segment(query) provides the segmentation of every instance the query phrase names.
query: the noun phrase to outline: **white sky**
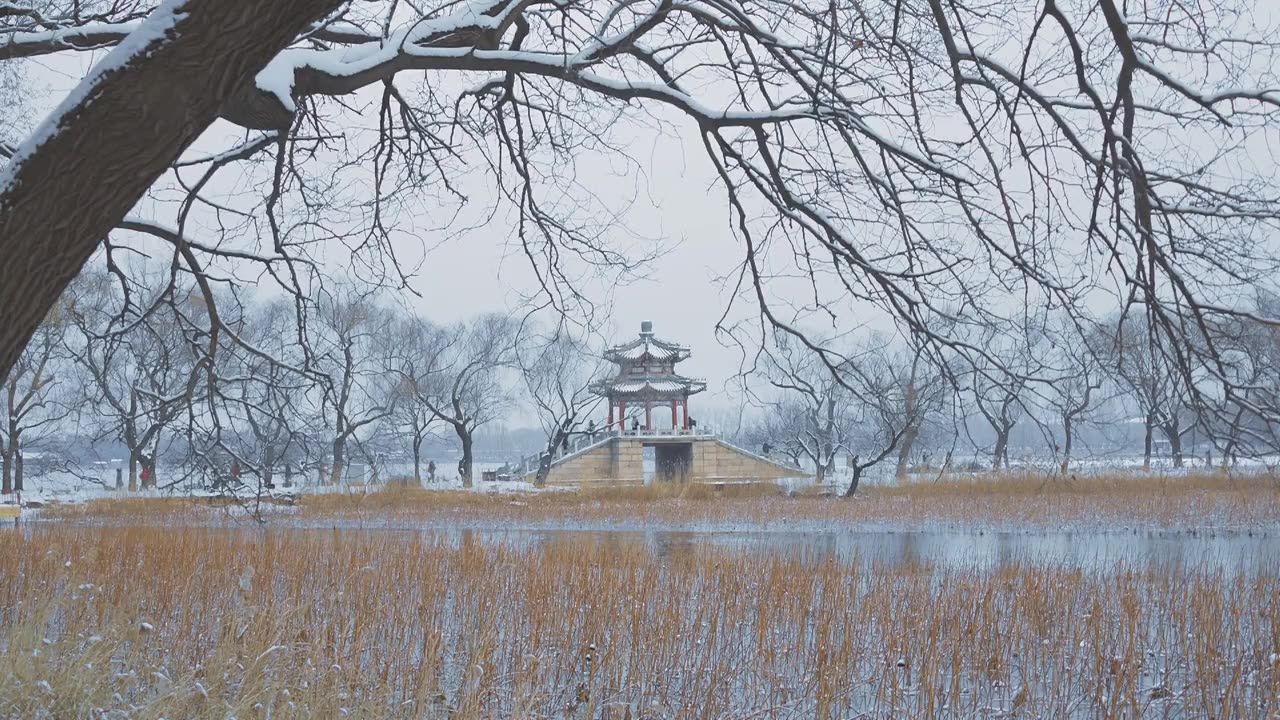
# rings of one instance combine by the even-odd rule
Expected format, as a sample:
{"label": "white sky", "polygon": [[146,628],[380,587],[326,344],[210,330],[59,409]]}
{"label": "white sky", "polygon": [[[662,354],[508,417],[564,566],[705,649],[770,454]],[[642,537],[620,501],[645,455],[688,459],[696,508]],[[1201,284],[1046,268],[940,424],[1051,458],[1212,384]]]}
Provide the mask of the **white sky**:
{"label": "white sky", "polygon": [[[729,229],[726,202],[700,144],[654,131],[640,127],[631,152],[643,172],[605,157],[588,158],[579,171],[591,178],[592,189],[604,197],[632,198],[625,230],[619,227],[617,234],[659,239],[666,251],[647,266],[646,277],[612,289],[612,303],[599,286],[588,293],[608,307],[610,344],[629,341],[638,331],[641,320],[653,320],[658,337],[692,346],[694,356],[678,368],[683,374],[708,380],[708,391],[697,404],[737,405],[719,391],[739,368],[740,350],[719,344],[713,328],[723,314],[730,295],[721,279],[734,274],[743,252]],[[430,250],[422,259],[418,241],[408,240],[397,245],[409,267],[421,263],[410,284],[422,297],[407,299],[425,317],[444,324],[484,312],[520,310],[522,296],[532,290],[534,278],[510,230],[500,220],[447,241],[423,237]],[[38,58],[25,63],[26,83],[35,91],[30,122],[51,108],[106,51],[96,51]],[[216,126],[202,141],[210,150],[223,149],[236,138],[237,129]],[[678,115],[669,114],[670,122],[684,122]]]}
{"label": "white sky", "polygon": [[[722,278],[731,278],[744,254],[730,229],[726,201],[694,132],[683,132],[684,139],[639,127],[631,143],[631,156],[642,166],[639,172],[607,156],[585,157],[577,169],[600,197],[628,199],[633,203],[617,236],[630,243],[637,237],[659,238],[669,250],[649,266],[646,279],[605,292],[599,287],[590,293],[599,301],[607,303],[612,327],[610,342],[624,342],[634,336],[641,320],[653,320],[658,336],[693,347],[694,356],[679,369],[685,374],[707,379],[712,395],[718,393],[739,368],[739,349],[722,346],[713,332],[730,299]],[[520,297],[532,288],[533,276],[513,239],[510,227],[500,220],[437,245],[438,238],[424,237],[421,242],[433,247],[424,259],[418,257],[419,242],[409,239],[398,245],[408,265],[422,264],[410,284],[421,296],[410,301],[425,317],[438,322],[458,321],[481,312],[518,310]],[[73,53],[27,62],[28,80],[47,95],[36,102],[28,121],[53,105],[105,51],[94,53]],[[210,149],[222,149],[229,132],[210,132]],[[1264,18],[1275,11],[1276,0],[1259,0]],[[703,397],[703,403],[729,404],[728,398]],[[660,117],[671,124],[685,122],[672,113]]]}

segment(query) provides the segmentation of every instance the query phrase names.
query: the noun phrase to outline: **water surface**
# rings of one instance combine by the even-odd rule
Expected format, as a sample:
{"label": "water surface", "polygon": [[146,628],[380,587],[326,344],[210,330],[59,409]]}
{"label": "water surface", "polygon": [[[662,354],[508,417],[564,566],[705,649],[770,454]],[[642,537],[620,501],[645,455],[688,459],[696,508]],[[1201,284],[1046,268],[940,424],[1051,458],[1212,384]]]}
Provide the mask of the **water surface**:
{"label": "water surface", "polygon": [[1280,572],[1280,536],[1257,533],[1197,534],[1164,531],[1110,532],[1010,532],[942,530],[914,531],[785,532],[771,531],[699,532],[656,530],[633,531],[570,530],[429,529],[416,531],[433,540],[451,542],[476,542],[514,546],[536,546],[565,542],[640,548],[660,558],[679,557],[707,548],[818,559],[832,556],[843,562],[875,566],[928,566],[939,569],[997,569],[1015,564],[1042,564],[1093,570],[1123,565],[1137,571],[1194,568],[1251,574]]}

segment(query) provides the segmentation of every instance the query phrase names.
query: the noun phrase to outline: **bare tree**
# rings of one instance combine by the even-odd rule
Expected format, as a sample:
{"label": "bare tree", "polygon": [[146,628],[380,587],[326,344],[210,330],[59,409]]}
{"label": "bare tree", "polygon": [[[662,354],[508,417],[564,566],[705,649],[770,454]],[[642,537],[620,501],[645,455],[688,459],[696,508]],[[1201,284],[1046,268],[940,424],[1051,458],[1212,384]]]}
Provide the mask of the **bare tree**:
{"label": "bare tree", "polygon": [[394,405],[395,409],[390,422],[399,433],[408,439],[413,463],[413,479],[416,486],[421,486],[423,479],[423,447],[427,440],[436,437],[437,419],[418,398],[423,391],[414,381],[407,377],[402,379],[396,389],[397,397]]}
{"label": "bare tree", "polygon": [[[216,422],[204,447],[217,449],[245,474],[251,473],[257,480],[254,497],[274,488],[277,471],[305,449],[305,419],[308,415],[307,396],[317,388],[316,378],[302,369],[303,359],[295,341],[293,308],[284,301],[275,300],[247,310],[238,335],[246,344],[231,342],[220,354],[219,381],[213,385],[217,400],[209,414]],[[211,472],[226,473],[227,467],[210,467]],[[286,484],[291,484],[291,471],[286,470]],[[250,352],[246,347],[252,347],[262,352]]]}
{"label": "bare tree", "polygon": [[931,357],[919,339],[911,338],[908,347],[908,355],[896,363],[898,391],[896,395],[901,398],[902,404],[901,416],[908,420],[898,443],[898,454],[895,469],[895,479],[900,482],[908,479],[912,454],[931,419],[944,408],[949,395],[954,394],[951,373],[945,371],[936,357]]}
{"label": "bare tree", "polygon": [[1163,342],[1160,334],[1148,331],[1148,318],[1125,315],[1114,323],[1114,328],[1107,326],[1097,332],[1093,342],[1110,371],[1117,377],[1140,413],[1144,432],[1143,469],[1150,471],[1156,431],[1160,431],[1169,443],[1175,467],[1183,466],[1182,439],[1196,424],[1188,400],[1197,385],[1191,377],[1194,366],[1183,365],[1176,357],[1185,351],[1171,348]]}
{"label": "bare tree", "polygon": [[[1214,400],[1219,410],[1210,416],[1220,419],[1205,428],[1219,450],[1222,467],[1227,468],[1241,455],[1267,455],[1280,451],[1280,426],[1276,423],[1280,414],[1280,328],[1252,318],[1241,317],[1229,320],[1214,333],[1225,338],[1224,362],[1234,381]],[[1257,317],[1272,317],[1280,315],[1280,296],[1260,288],[1255,301]]]}
{"label": "bare tree", "polygon": [[918,344],[908,342],[897,347],[889,338],[874,334],[860,342],[844,342],[847,349],[837,354],[829,349],[836,343],[825,343],[818,352],[781,337],[764,352],[763,372],[780,395],[765,406],[765,418],[750,431],[750,438],[782,453],[798,466],[803,461],[815,467],[817,483],[824,484],[839,455],[847,453],[850,483],[842,492],[846,498],[856,494],[865,472],[896,454],[899,480],[907,476],[911,454],[925,427],[940,408],[948,387]]}
{"label": "bare tree", "polygon": [[844,410],[844,404],[837,405],[834,396],[821,397],[821,407],[812,407],[809,403],[813,398],[804,396],[802,392],[792,392],[762,406],[767,418],[756,431],[764,434],[770,453],[779,452],[797,467],[813,466],[817,485],[826,484],[828,474],[834,469],[835,460],[844,449],[844,442],[840,435],[845,428],[843,414],[837,414],[836,409]]}
{"label": "bare tree", "polygon": [[906,448],[906,458],[911,454],[906,442],[914,443],[944,394],[937,388],[927,388],[923,399],[913,376],[922,358],[910,347],[895,349],[887,339],[873,336],[838,369],[842,385],[848,390],[853,406],[848,442],[850,482],[844,493],[845,498],[855,496],[865,472],[897,453],[902,464],[901,449]]}
{"label": "bare tree", "polygon": [[987,351],[970,366],[970,388],[975,406],[993,431],[992,470],[1009,469],[1009,446],[1012,432],[1024,415],[1028,382],[1039,374],[1043,368],[1036,357],[1035,338],[1040,330],[1032,330],[1025,321],[1011,332],[1001,333],[991,330],[984,332],[978,342],[987,347]]}
{"label": "bare tree", "polygon": [[833,367],[827,364],[828,357],[782,335],[778,335],[772,344],[766,345],[762,370],[764,377],[777,394],[775,398],[764,403],[765,410],[778,418],[776,441],[789,456],[806,460],[815,470],[815,482],[820,485],[825,483],[827,474],[833,470],[836,457],[846,450],[851,428],[850,393],[837,375],[848,359],[841,355],[840,365]]}
{"label": "bare tree", "polygon": [[462,455],[458,465],[458,475],[465,488],[473,487],[474,435],[477,429],[497,419],[500,413],[509,403],[509,391],[503,384],[502,372],[513,365],[514,342],[517,335],[516,327],[509,317],[496,314],[485,314],[467,323],[459,323],[448,330],[447,335],[432,363],[430,372],[440,380],[430,383],[419,399],[434,416],[453,429],[459,441]]}
{"label": "bare tree", "polygon": [[394,408],[397,379],[385,370],[394,340],[392,314],[373,297],[348,286],[322,292],[309,308],[304,344],[309,368],[320,380],[324,423],[330,435],[330,484],[339,484],[346,476],[349,446],[362,430],[376,426],[390,416]]}
{"label": "bare tree", "polygon": [[447,330],[416,315],[397,320],[392,332],[396,346],[389,355],[390,370],[398,379],[394,391],[397,395],[391,422],[409,438],[413,460],[415,482],[420,486],[422,482],[422,447],[426,440],[434,435],[434,427],[438,422],[438,418],[429,405],[430,399],[439,395],[442,384],[446,382],[445,368],[441,367],[442,356],[452,339]]}
{"label": "bare tree", "polygon": [[[149,6],[125,1],[101,14],[82,15],[74,3],[71,12],[46,17],[39,12],[5,14],[9,24],[0,58],[31,56],[67,48],[116,45],[52,114],[14,152],[0,176],[0,302],[11,318],[0,331],[0,381],[5,377],[38,324],[100,244],[168,168],[250,82],[250,77],[312,22],[339,5],[337,0],[293,0],[264,4],[242,0],[168,0],[139,20]],[[133,23],[111,37],[95,36],[94,29],[119,19]],[[138,133],[138,118],[143,118],[151,132]]]}
{"label": "bare tree", "polygon": [[796,402],[783,402],[767,403],[747,421],[736,438],[737,442],[747,447],[760,447],[762,455],[769,457],[779,453],[791,466],[802,467],[807,458],[804,445],[794,440],[792,434],[796,426],[793,421],[802,415]]}
{"label": "bare tree", "polygon": [[546,443],[535,477],[535,486],[544,486],[557,448],[564,447],[573,432],[580,432],[583,421],[600,403],[603,398],[589,391],[590,385],[606,373],[598,353],[592,352],[586,343],[571,335],[567,327],[559,324],[547,334],[525,333],[514,358],[520,369],[526,395],[532,404],[546,438]]}
{"label": "bare tree", "polygon": [[1075,324],[1069,321],[1061,321],[1041,335],[1040,342],[1035,345],[1036,352],[1046,357],[1044,379],[1032,388],[1053,416],[1061,432],[1061,444],[1054,438],[1057,433],[1049,432],[1055,456],[1059,458],[1059,470],[1064,475],[1068,472],[1081,426],[1089,421],[1102,402],[1105,373],[1101,363]]}
{"label": "bare tree", "polygon": [[[191,383],[197,361],[180,327],[184,320],[176,308],[191,301],[191,295],[177,295],[170,288],[157,293],[146,285],[117,285],[111,276],[96,273],[85,277],[67,308],[75,357],[80,371],[85,417],[99,428],[99,437],[110,437],[124,444],[128,452],[128,490],[138,490],[139,469],[143,470],[143,488],[157,487],[156,461],[174,421],[191,408],[197,386]],[[131,296],[145,301],[136,305],[128,301]]]}
{"label": "bare tree", "polygon": [[16,364],[6,384],[0,389],[4,400],[5,420],[0,426],[0,495],[24,490],[23,454],[37,448],[58,429],[60,423],[73,412],[69,400],[68,365],[70,361],[63,340],[68,327],[65,304],[59,302],[44,320]]}
{"label": "bare tree", "polygon": [[[574,3],[491,0],[469,4],[376,2],[341,8],[336,0],[286,0],[265,5],[237,0],[173,0],[159,5],[119,1],[98,14],[17,12],[5,18],[0,60],[116,46],[46,122],[15,149],[0,181],[0,299],[13,318],[0,329],[0,374],[6,374],[58,295],[104,239],[127,246],[126,224],[173,248],[174,264],[207,278],[206,264],[256,269],[296,296],[311,292],[307,271],[327,239],[351,245],[373,274],[404,282],[389,241],[397,201],[421,191],[460,200],[455,179],[471,156],[493,175],[494,198],[516,210],[518,238],[546,294],[562,307],[574,299],[569,262],[627,265],[618,248],[604,241],[597,204],[555,201],[591,197],[569,171],[576,155],[597,150],[620,158],[615,139],[660,108],[685,119],[724,189],[743,250],[743,284],[768,326],[808,341],[784,311],[862,313],[870,303],[942,349],[978,358],[987,351],[932,323],[939,316],[981,324],[1008,314],[1009,306],[1046,300],[1079,314],[1092,297],[1141,306],[1183,375],[1194,365],[1216,385],[1231,382],[1216,339],[1204,332],[1218,318],[1240,315],[1244,288],[1273,276],[1278,263],[1266,241],[1280,218],[1280,200],[1262,141],[1277,125],[1277,43],[1265,27],[1266,14],[1248,0],[1126,5],[1110,0],[1065,3],[873,2],[598,0]],[[125,216],[162,176],[187,190],[169,229]],[[253,132],[211,156],[179,158],[218,115]],[[215,175],[243,172],[262,200],[248,209],[218,206]],[[238,230],[201,238],[184,219],[192,205],[219,217],[239,213]],[[362,92],[379,112],[376,132],[350,133],[349,99]],[[373,198],[340,198],[342,169],[372,181]],[[811,280],[811,299],[797,300],[795,277]],[[349,212],[357,221],[331,224],[331,214]],[[136,133],[137,116],[156,132]]]}

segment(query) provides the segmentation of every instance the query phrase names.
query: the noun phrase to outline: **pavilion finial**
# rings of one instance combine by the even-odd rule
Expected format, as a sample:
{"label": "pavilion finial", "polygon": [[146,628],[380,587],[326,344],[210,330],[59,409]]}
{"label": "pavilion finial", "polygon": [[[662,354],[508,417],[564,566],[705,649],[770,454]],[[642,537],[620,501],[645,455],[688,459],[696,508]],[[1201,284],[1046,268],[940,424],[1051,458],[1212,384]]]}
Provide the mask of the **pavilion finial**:
{"label": "pavilion finial", "polygon": [[653,336],[653,325],[652,321],[647,321],[641,321],[640,337],[647,339],[651,339]]}

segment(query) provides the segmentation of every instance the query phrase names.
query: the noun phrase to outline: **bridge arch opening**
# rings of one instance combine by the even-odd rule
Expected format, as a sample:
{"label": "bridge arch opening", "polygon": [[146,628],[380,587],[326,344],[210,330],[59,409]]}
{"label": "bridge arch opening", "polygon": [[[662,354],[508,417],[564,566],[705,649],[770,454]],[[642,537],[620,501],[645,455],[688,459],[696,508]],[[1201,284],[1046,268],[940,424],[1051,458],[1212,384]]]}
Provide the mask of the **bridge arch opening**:
{"label": "bridge arch opening", "polygon": [[693,463],[694,443],[662,443],[654,446],[655,454],[655,476],[658,481],[668,482],[689,480]]}

